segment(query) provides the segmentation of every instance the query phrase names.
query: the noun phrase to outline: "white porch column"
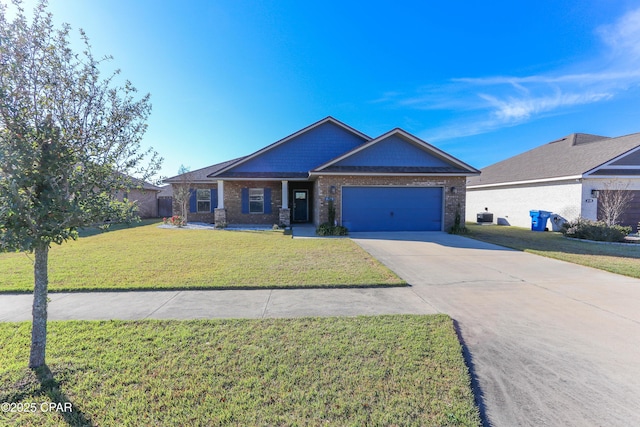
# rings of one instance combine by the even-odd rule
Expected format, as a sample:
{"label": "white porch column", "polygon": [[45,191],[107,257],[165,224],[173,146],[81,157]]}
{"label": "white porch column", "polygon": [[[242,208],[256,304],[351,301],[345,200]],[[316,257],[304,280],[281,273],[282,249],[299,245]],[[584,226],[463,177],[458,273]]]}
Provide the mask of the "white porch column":
{"label": "white porch column", "polygon": [[282,181],[282,208],[284,209],[288,209],[288,181]]}
{"label": "white porch column", "polygon": [[217,183],[218,204],[217,207],[219,209],[224,209],[224,181],[222,180],[218,180]]}

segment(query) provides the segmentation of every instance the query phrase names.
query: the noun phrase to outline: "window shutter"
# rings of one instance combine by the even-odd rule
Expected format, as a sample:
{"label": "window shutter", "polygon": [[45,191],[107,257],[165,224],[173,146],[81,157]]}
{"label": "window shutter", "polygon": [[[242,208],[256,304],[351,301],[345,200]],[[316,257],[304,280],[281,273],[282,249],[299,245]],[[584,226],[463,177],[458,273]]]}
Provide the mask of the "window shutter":
{"label": "window shutter", "polygon": [[217,189],[212,189],[214,188],[210,189],[211,197],[211,212],[214,212],[218,205],[218,194]]}
{"label": "window shutter", "polygon": [[266,214],[270,214],[272,213],[271,204],[271,188],[264,188],[264,213]]}
{"label": "window shutter", "polygon": [[191,213],[193,213],[197,212],[197,192],[194,188],[189,190],[190,194],[189,207]]}
{"label": "window shutter", "polygon": [[249,189],[247,188],[242,188],[241,195],[241,210],[243,214],[248,214],[249,212]]}

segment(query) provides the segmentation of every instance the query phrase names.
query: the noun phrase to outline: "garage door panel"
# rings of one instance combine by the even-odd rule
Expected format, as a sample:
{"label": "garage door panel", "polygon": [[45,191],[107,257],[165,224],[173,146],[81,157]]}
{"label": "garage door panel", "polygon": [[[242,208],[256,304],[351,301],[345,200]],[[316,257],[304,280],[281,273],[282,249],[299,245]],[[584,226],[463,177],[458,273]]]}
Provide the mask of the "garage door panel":
{"label": "garage door panel", "polygon": [[440,231],[442,227],[442,188],[426,187],[343,187],[343,224],[352,231]]}

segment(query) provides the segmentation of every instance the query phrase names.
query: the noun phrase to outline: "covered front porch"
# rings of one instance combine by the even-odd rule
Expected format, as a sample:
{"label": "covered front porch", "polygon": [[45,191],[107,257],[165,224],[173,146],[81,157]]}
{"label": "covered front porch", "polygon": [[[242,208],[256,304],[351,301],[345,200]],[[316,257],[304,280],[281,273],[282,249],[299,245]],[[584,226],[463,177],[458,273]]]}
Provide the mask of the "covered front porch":
{"label": "covered front porch", "polygon": [[314,205],[313,201],[314,183],[310,181],[294,180],[269,181],[265,180],[234,180],[226,179],[216,181],[217,200],[214,210],[214,224],[224,227],[236,224],[262,224],[288,226],[313,222],[313,213]]}

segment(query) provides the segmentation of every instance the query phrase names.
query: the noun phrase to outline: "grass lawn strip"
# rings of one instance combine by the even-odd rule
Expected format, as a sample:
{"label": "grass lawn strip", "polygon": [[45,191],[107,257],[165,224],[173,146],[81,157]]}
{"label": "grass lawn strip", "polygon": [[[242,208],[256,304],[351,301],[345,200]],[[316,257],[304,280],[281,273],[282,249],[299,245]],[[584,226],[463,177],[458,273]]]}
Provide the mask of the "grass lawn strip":
{"label": "grass lawn strip", "polygon": [[104,322],[49,322],[48,363],[55,379],[43,382],[27,367],[30,323],[0,323],[0,402],[65,402],[73,405],[73,413],[0,413],[0,424],[49,426],[90,424],[97,425],[153,425],[174,426],[197,425],[312,425],[332,426],[365,425],[442,426],[455,425],[478,426],[480,422],[470,385],[470,380],[451,319],[444,315],[430,316],[397,316],[247,320]]}
{"label": "grass lawn strip", "polygon": [[[49,291],[64,291],[159,289],[207,289],[309,287],[338,287],[383,285],[396,286],[407,284],[349,239],[294,239],[279,232],[252,232],[172,229],[158,228],[157,223],[138,227],[121,229],[88,236],[59,245],[52,245],[49,256]],[[33,259],[23,253],[0,253],[0,291],[31,291],[33,287]]]}
{"label": "grass lawn strip", "polygon": [[563,237],[561,233],[555,232],[534,232],[526,228],[499,226],[482,226],[467,224],[470,231],[469,237],[479,240],[527,252],[595,268],[640,279],[640,244],[604,244],[578,240]]}

